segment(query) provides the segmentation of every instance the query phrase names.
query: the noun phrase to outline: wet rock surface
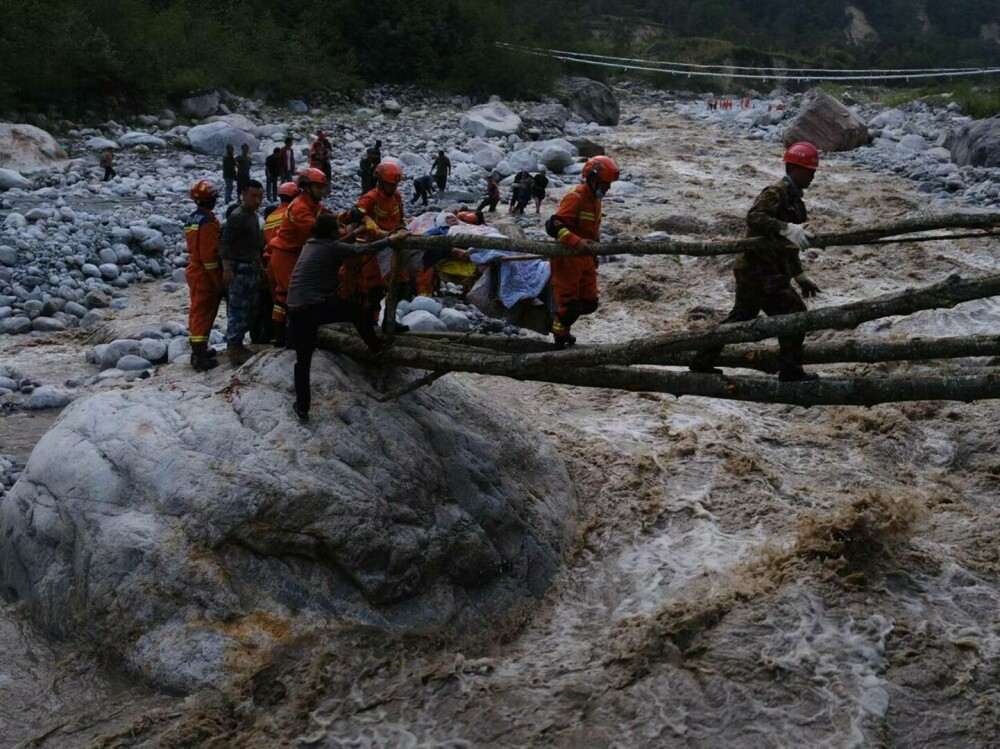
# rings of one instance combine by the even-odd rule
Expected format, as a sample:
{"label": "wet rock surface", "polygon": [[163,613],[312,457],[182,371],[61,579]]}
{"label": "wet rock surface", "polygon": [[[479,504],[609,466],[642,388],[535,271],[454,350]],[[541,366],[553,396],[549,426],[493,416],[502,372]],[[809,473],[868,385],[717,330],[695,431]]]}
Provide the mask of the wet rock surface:
{"label": "wet rock surface", "polygon": [[574,498],[566,470],[545,438],[477,399],[461,385],[447,385],[381,406],[372,400],[371,381],[356,365],[321,353],[315,366],[313,422],[300,426],[288,406],[293,354],[262,355],[245,366],[227,389],[186,382],[113,391],[76,402],[38,444],[19,481],[0,506],[4,542],[0,556],[2,588],[26,605],[40,624],[57,637],[100,642],[136,672],[161,687],[186,690],[225,683],[239,668],[310,624],[340,617],[396,632],[440,626],[452,631],[475,631],[514,606],[541,599],[573,534]]}

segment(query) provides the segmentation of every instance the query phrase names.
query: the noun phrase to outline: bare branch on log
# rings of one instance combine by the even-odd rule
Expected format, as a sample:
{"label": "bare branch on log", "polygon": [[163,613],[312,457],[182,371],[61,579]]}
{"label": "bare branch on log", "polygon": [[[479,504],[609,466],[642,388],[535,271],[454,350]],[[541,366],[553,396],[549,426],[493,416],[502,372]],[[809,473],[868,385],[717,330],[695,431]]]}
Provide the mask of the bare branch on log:
{"label": "bare branch on log", "polygon": [[447,371],[432,371],[404,385],[376,396],[375,400],[380,403],[384,403],[396,399],[400,397],[432,383],[447,374]]}
{"label": "bare branch on log", "polygon": [[[907,219],[886,224],[859,228],[849,231],[816,235],[812,241],[817,248],[868,244],[900,235],[952,228],[988,230],[1000,225],[1000,213],[955,214]],[[786,243],[754,238],[698,242],[672,240],[605,243],[591,245],[591,252],[596,255],[669,255],[712,256],[732,254],[765,247],[787,247]],[[528,253],[544,257],[575,256],[576,252],[558,243],[469,235],[409,237],[401,246],[412,249],[448,248],[460,246]],[[907,241],[924,241],[943,238],[917,237]]]}

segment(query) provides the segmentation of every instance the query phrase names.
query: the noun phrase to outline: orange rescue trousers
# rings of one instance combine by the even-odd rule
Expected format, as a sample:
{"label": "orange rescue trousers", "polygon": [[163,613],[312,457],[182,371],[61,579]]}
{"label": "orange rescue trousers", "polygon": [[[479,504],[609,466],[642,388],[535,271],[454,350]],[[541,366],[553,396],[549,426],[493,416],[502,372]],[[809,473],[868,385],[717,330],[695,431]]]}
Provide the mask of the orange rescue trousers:
{"label": "orange rescue trousers", "polygon": [[381,302],[386,292],[386,283],[383,278],[378,260],[373,254],[362,257],[349,258],[344,261],[340,271],[341,284],[340,293],[341,298],[354,300],[362,305],[369,313],[373,322],[377,323],[381,308]]}
{"label": "orange rescue trousers", "polygon": [[569,336],[572,324],[582,315],[594,312],[598,307],[597,262],[594,257],[585,257],[559,257],[550,259],[551,275],[551,283],[555,313],[553,317],[552,332],[557,339]]}
{"label": "orange rescue trousers", "polygon": [[212,327],[218,313],[222,297],[222,283],[221,274],[215,279],[206,271],[192,271],[189,267],[186,277],[190,292],[189,325],[189,340],[192,345],[202,343],[207,345]]}
{"label": "orange rescue trousers", "polygon": [[272,320],[275,324],[285,325],[287,318],[287,296],[292,274],[299,255],[298,251],[293,252],[276,248],[272,249],[267,271],[269,280],[273,290],[272,297],[273,301]]}

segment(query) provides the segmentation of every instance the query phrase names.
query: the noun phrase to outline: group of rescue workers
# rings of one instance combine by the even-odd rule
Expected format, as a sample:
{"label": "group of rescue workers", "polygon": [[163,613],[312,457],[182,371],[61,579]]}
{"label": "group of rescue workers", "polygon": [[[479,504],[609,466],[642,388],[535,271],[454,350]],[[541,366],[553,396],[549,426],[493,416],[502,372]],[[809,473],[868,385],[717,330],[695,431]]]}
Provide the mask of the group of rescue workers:
{"label": "group of rescue workers", "polygon": [[[279,204],[266,215],[262,229],[257,216],[264,190],[260,183],[250,179],[242,194],[242,201],[228,217],[224,230],[214,212],[219,190],[207,178],[196,182],[189,193],[197,206],[184,227],[190,262],[185,270],[191,297],[189,322],[192,366],[199,371],[211,370],[219,363],[207,343],[223,295],[227,297],[227,356],[233,364],[242,364],[252,353],[243,343],[248,332],[253,342],[270,342],[296,350],[294,411],[300,420],[307,420],[310,407],[310,366],[319,325],[350,321],[371,351],[380,352],[383,340],[375,333],[388,282],[376,254],[408,237],[399,187],[404,176],[400,166],[369,150],[365,158],[378,159],[364,191],[353,208],[334,214],[322,205],[331,188],[329,172],[312,165],[277,188]],[[812,235],[803,227],[807,218],[803,195],[820,163],[817,148],[805,142],[791,145],[784,154],[786,173],[781,181],[762,190],[747,215],[748,235],[787,242],[782,246],[744,252],[735,260],[736,301],[724,323],[753,319],[762,310],[770,316],[806,310],[806,306],[790,283],[794,278],[806,298],[821,291],[803,271],[798,252],[809,246]],[[581,183],[565,194],[545,226],[550,237],[575,251],[574,256],[550,258],[551,330],[557,350],[574,344],[573,323],[598,309],[597,257],[592,251],[600,239],[603,200],[621,173],[613,158],[602,155],[590,158],[582,168]],[[458,247],[424,252],[421,271],[402,271],[398,279],[414,293],[432,294],[435,266],[448,259],[469,263],[469,251]],[[781,337],[779,378],[788,381],[816,379],[802,369],[803,335]],[[690,368],[694,372],[722,374],[713,364],[722,347],[700,351]],[[482,210],[456,215],[444,228],[461,220],[482,223]],[[260,313],[260,297],[272,300],[270,320]],[[383,320],[383,330],[390,324],[405,332],[395,321]]]}

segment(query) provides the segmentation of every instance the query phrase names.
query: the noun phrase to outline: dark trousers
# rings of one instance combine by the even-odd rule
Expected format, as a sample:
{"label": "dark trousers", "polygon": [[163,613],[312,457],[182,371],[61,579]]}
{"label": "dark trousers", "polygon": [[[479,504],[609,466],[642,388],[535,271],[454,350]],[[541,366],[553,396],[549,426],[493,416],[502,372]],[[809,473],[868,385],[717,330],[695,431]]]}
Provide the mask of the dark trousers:
{"label": "dark trousers", "polygon": [[481,211],[484,207],[488,205],[490,212],[495,212],[496,207],[499,202],[499,197],[493,198],[488,196],[484,198],[475,211]]}
{"label": "dark trousers", "polygon": [[435,180],[440,191],[444,191],[446,187],[447,179],[448,174],[439,174],[435,175]]}
{"label": "dark trousers", "polygon": [[411,201],[411,204],[415,203],[422,198],[423,207],[428,205],[428,192],[420,186],[415,186],[415,193]]}
{"label": "dark trousers", "polygon": [[114,169],[110,166],[104,167],[105,173],[102,181],[109,181],[115,177],[116,173]]}
{"label": "dark trousers", "polygon": [[[762,311],[769,316],[797,313],[808,310],[805,303],[791,285],[791,279],[785,276],[764,275],[746,270],[735,270],[736,286],[736,299],[732,309],[722,324],[753,320]],[[779,336],[779,366],[781,370],[794,371],[802,368],[804,333]],[[703,366],[711,366],[723,347],[719,346],[701,351],[698,355],[698,362]]]}
{"label": "dark trousers", "polygon": [[296,353],[296,361],[294,369],[294,384],[297,404],[300,411],[308,412],[311,402],[310,376],[312,355],[314,350],[319,326],[335,322],[351,322],[369,347],[377,347],[378,343],[371,318],[367,315],[361,305],[349,300],[337,299],[321,304],[298,307],[290,307],[288,311],[288,328],[287,346],[294,349]]}
{"label": "dark trousers", "polygon": [[270,288],[266,285],[262,285],[258,290],[258,301],[249,331],[251,342],[256,344],[267,343],[272,339],[272,307],[273,303],[270,294]]}
{"label": "dark trousers", "polygon": [[266,183],[265,187],[266,191],[266,199],[276,201],[277,197],[278,175],[271,176],[266,174]]}

